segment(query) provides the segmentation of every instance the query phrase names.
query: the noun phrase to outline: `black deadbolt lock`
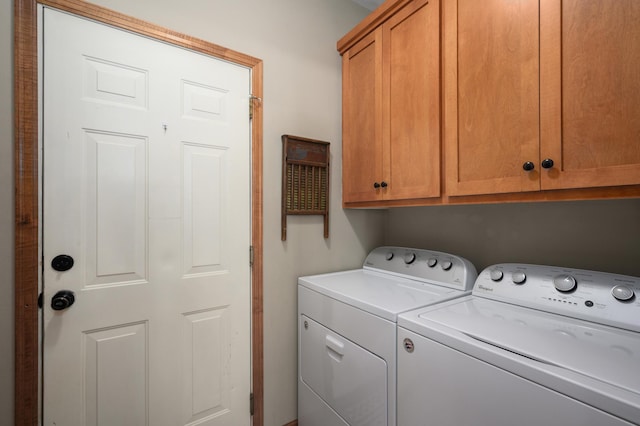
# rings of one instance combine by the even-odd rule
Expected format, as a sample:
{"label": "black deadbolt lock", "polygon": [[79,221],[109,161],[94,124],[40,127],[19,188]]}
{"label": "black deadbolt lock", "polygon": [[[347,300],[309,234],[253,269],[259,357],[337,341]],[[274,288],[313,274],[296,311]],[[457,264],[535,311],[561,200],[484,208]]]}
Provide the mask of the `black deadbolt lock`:
{"label": "black deadbolt lock", "polygon": [[58,255],[52,259],[51,264],[52,268],[57,271],[63,272],[68,270],[72,268],[74,264],[74,260],[71,256],[67,255]]}
{"label": "black deadbolt lock", "polygon": [[73,292],[68,290],[61,290],[56,293],[53,297],[51,301],[51,308],[58,311],[63,310],[71,306],[75,301],[75,297]]}

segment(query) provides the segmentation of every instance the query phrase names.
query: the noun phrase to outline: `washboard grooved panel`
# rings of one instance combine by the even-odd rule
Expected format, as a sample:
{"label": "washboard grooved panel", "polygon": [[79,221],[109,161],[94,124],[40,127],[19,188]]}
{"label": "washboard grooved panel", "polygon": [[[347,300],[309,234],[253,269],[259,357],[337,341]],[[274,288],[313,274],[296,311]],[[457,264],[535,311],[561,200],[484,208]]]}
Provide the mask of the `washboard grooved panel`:
{"label": "washboard grooved panel", "polygon": [[286,240],[286,215],[324,215],[324,237],[328,239],[329,162],[330,154],[328,142],[288,135],[282,135],[283,147],[282,206],[282,241]]}

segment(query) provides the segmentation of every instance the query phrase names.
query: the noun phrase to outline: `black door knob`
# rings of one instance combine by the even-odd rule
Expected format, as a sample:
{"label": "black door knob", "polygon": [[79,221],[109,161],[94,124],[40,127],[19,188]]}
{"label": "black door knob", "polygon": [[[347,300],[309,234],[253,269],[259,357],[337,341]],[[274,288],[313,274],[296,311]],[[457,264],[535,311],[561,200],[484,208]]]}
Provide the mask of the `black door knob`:
{"label": "black door knob", "polygon": [[528,161],[523,164],[523,169],[526,171],[530,171],[534,169],[535,167],[534,163],[530,161]]}
{"label": "black door knob", "polygon": [[58,255],[53,258],[51,262],[51,265],[54,270],[62,272],[66,271],[72,268],[74,264],[74,260],[71,256],[62,254],[64,255]]}
{"label": "black door knob", "polygon": [[554,166],[554,162],[552,159],[546,158],[548,159],[544,159],[541,164],[544,169],[548,169],[553,167]]}
{"label": "black door knob", "polygon": [[380,188],[381,185],[377,182],[374,182],[373,188],[374,187],[376,189]]}
{"label": "black door knob", "polygon": [[386,182],[382,181],[380,186],[384,188],[386,188],[388,185]]}
{"label": "black door knob", "polygon": [[75,301],[75,297],[73,292],[68,290],[61,290],[56,293],[53,297],[51,301],[51,309],[58,311],[66,309],[73,305]]}

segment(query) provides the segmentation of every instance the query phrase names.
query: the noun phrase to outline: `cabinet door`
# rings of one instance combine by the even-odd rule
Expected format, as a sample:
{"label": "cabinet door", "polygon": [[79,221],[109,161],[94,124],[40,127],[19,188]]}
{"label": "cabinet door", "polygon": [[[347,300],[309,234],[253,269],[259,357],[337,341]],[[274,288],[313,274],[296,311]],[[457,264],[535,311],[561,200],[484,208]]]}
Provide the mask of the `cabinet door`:
{"label": "cabinet door", "polygon": [[383,24],[383,141],[383,152],[385,156],[383,177],[388,186],[382,190],[385,199],[403,199],[436,197],[440,195],[440,83],[439,0],[422,0],[411,2]]}
{"label": "cabinet door", "polygon": [[541,157],[553,159],[554,166],[541,172],[542,189],[572,188],[638,184],[640,180],[640,3],[636,0],[547,0],[541,2],[541,101],[543,106],[541,128]]}
{"label": "cabinet door", "polygon": [[[538,0],[452,0],[443,3],[444,48],[444,120],[446,164],[446,192],[451,195],[487,194],[539,190],[539,34]],[[527,172],[522,168],[525,162],[531,162],[536,168]]]}
{"label": "cabinet door", "polygon": [[382,119],[381,88],[382,52],[381,29],[378,29],[364,38],[343,55],[343,175],[343,203],[369,201],[376,200],[381,197],[381,189],[374,188],[374,182],[380,183],[382,179]]}

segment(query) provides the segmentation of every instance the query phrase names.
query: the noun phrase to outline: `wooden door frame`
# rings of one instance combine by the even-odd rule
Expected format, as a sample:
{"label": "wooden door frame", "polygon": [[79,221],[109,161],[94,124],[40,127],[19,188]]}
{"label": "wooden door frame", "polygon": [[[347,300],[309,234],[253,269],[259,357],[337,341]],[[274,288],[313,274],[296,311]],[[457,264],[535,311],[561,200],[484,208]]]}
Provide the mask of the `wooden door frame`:
{"label": "wooden door frame", "polygon": [[135,33],[232,62],[251,69],[253,116],[251,127],[252,143],[251,213],[252,219],[252,242],[254,257],[251,276],[252,370],[252,387],[254,406],[253,425],[262,426],[264,421],[263,372],[263,197],[262,193],[263,135],[263,113],[262,102],[263,80],[263,64],[261,60],[235,51],[79,0],[14,0],[14,132],[15,214],[15,285],[15,362],[14,408],[15,424],[23,426],[39,424],[40,348],[39,333],[40,329],[38,304],[40,259],[39,236],[39,214],[41,210],[39,195],[39,173],[38,130],[39,126],[37,14],[38,4],[49,6]]}

